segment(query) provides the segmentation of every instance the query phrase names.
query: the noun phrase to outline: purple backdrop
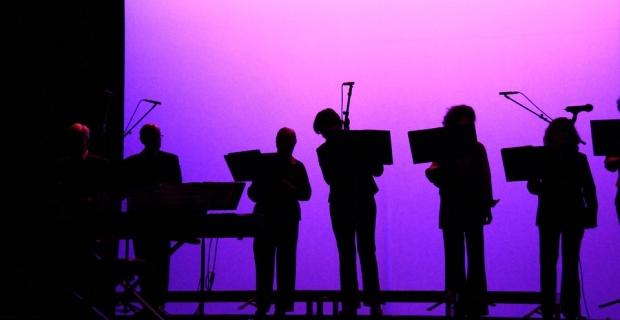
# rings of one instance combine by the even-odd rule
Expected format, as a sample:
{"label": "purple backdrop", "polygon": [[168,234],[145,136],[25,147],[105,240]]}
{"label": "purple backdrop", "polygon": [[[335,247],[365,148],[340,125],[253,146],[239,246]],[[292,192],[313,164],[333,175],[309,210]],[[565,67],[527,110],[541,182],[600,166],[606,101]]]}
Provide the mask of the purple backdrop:
{"label": "purple backdrop", "polygon": [[[598,228],[585,232],[581,254],[586,301],[592,318],[620,318],[620,304],[602,310],[595,306],[620,297],[620,230],[613,203],[617,175],[604,170],[602,157],[593,157],[589,120],[619,118],[615,102],[620,96],[620,1],[596,1],[388,1],[126,1],[125,119],[129,119],[138,100],[145,98],[163,101],[145,120],[159,125],[165,136],[162,149],[180,155],[184,182],[232,181],[223,157],[226,153],[251,149],[274,152],[276,131],[284,126],[295,129],[299,140],[294,155],[305,163],[313,190],[311,201],[303,203],[298,250],[297,289],[338,289],[338,259],[328,214],[327,188],[320,171],[315,150],[324,140],[311,130],[315,114],[325,107],[340,109],[340,83],[356,81],[351,101],[351,129],[383,129],[392,131],[394,165],[387,167],[378,182],[377,252],[382,290],[443,290],[443,247],[438,222],[438,190],[424,178],[425,165],[413,165],[407,139],[407,131],[440,126],[447,107],[464,103],[476,108],[478,139],[486,145],[493,177],[494,196],[502,200],[494,210],[494,222],[485,229],[487,274],[489,291],[538,291],[538,233],[535,225],[536,197],[528,193],[524,182],[506,183],[499,149],[525,145],[541,145],[546,123],[497,94],[501,91],[522,91],[552,117],[571,116],[562,110],[568,105],[594,104],[594,112],[581,114],[576,127],[587,144],[580,149],[588,156],[598,190],[599,208]],[[255,278],[251,240],[221,239],[219,245],[214,290],[253,290]],[[186,245],[172,257],[170,290],[196,290],[199,277],[199,247]],[[386,314],[442,314],[441,308],[429,313],[424,310],[429,304],[388,304]],[[499,306],[490,310],[493,316],[522,316],[535,306]],[[142,150],[136,133],[125,140],[125,157]],[[236,313],[238,304],[208,305],[207,312]],[[169,304],[169,313],[192,313],[197,304]],[[252,212],[253,204],[244,194],[237,212]],[[303,306],[297,306],[296,313],[303,313]],[[530,107],[522,96],[515,97]],[[138,114],[147,110],[144,104]],[[242,312],[253,313],[253,307]]]}

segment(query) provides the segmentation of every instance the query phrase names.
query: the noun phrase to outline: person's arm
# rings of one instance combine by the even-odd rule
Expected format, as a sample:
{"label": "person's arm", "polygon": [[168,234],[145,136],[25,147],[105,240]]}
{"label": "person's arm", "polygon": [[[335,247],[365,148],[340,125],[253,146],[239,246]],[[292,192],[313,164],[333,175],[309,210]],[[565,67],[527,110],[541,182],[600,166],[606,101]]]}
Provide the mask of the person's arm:
{"label": "person's arm", "polygon": [[175,161],[173,171],[173,183],[182,183],[182,177],[181,170],[179,162],[179,158],[176,156],[174,157]]}
{"label": "person's arm", "polygon": [[300,201],[309,201],[312,192],[307,173],[305,167],[302,162],[297,161],[296,180],[295,185],[292,185],[294,194],[296,199]]}
{"label": "person's arm", "polygon": [[317,150],[318,160],[324,180],[327,184],[331,186],[333,184],[338,180],[337,176],[338,172],[334,165],[334,161],[329,156],[327,150],[323,149],[325,145]]}
{"label": "person's arm", "polygon": [[442,176],[443,166],[441,162],[437,161],[432,163],[430,167],[425,170],[425,174],[428,180],[436,186],[441,187],[443,181]]}
{"label": "person's arm", "polygon": [[582,186],[584,200],[586,205],[586,215],[585,228],[589,229],[597,227],[597,221],[598,203],[596,193],[596,188],[587,159],[585,155],[583,155],[583,188]]}
{"label": "person's arm", "polygon": [[617,171],[620,167],[620,157],[608,156],[605,158],[604,165],[605,167],[608,171],[613,172]]}
{"label": "person's arm", "polygon": [[527,183],[527,188],[530,193],[535,195],[539,195],[541,191],[541,180],[539,179],[529,179]]}
{"label": "person's arm", "polygon": [[480,153],[482,164],[483,192],[485,201],[489,207],[488,211],[486,211],[485,224],[490,224],[493,219],[490,207],[491,208],[495,206],[499,200],[493,200],[492,183],[490,167],[486,150],[482,143],[478,143],[478,148]]}

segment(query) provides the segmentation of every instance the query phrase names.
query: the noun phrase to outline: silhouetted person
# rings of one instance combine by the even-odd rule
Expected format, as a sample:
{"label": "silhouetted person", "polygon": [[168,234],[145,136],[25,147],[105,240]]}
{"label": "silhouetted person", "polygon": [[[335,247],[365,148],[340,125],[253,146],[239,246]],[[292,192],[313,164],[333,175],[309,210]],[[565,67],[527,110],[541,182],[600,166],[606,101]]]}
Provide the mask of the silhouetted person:
{"label": "silhouetted person", "polygon": [[278,131],[276,138],[277,153],[264,164],[262,176],[251,184],[248,190],[248,195],[252,201],[256,202],[254,212],[265,215],[265,231],[254,238],[254,256],[256,268],[257,315],[265,315],[269,310],[273,298],[274,266],[277,272],[277,291],[275,315],[283,315],[288,311],[293,311],[294,304],[293,295],[295,288],[296,264],[296,253],[298,238],[299,223],[301,216],[299,201],[308,201],[311,195],[311,189],[304,164],[292,156],[297,141],[295,132],[288,128],[283,128]]}
{"label": "silhouetted person", "polygon": [[[443,234],[445,261],[445,289],[449,295],[459,295],[456,304],[456,312],[472,317],[488,315],[488,306],[486,302],[487,285],[485,267],[483,226],[491,223],[492,219],[491,208],[497,202],[493,200],[490,170],[486,150],[483,144],[478,141],[477,150],[473,150],[471,157],[450,159],[434,162],[425,172],[429,181],[439,188],[440,199],[439,226]],[[442,122],[445,128],[460,125],[473,125],[476,118],[474,110],[465,104],[449,108]],[[465,265],[465,250],[467,254],[467,269]]]}
{"label": "silhouetted person", "polygon": [[[616,184],[616,188],[620,188],[620,171],[617,170],[620,169],[620,155],[615,154],[613,155],[607,155],[604,163],[605,167],[608,171],[613,172],[618,171],[619,175]],[[616,207],[616,211],[620,223],[620,189],[617,189],[616,195],[614,203]],[[620,99],[617,99],[617,106],[619,113],[620,111]]]}
{"label": "silhouetted person", "polygon": [[[89,152],[88,147],[90,143],[90,131],[87,126],[77,123],[67,129],[66,155],[56,161],[53,174],[54,192],[53,199],[57,217],[70,220],[94,218],[103,211],[105,193],[109,187],[110,167],[109,161]],[[112,279],[100,269],[101,263],[98,259],[113,259],[118,253],[118,241],[95,239],[80,230],[71,230],[67,232],[59,232],[57,237],[58,243],[54,244],[60,252],[53,260],[59,269],[57,276],[61,282],[61,286],[66,286],[88,301],[84,304],[92,304],[109,316],[113,315],[114,302],[112,298],[115,286]],[[74,296],[76,303],[78,298]]]}
{"label": "silhouetted person", "polygon": [[543,140],[545,146],[550,147],[550,154],[544,161],[543,178],[528,181],[527,187],[531,194],[538,195],[538,206],[536,223],[539,228],[540,254],[540,274],[541,290],[543,302],[541,306],[543,317],[551,319],[557,311],[555,299],[557,286],[557,265],[561,237],[562,267],[560,309],[566,319],[578,319],[580,315],[580,290],[578,266],[580,248],[585,228],[596,228],[598,207],[595,186],[586,156],[578,151],[578,144],[581,140],[571,120],[563,117],[552,120],[545,132]]}
{"label": "silhouetted person", "polygon": [[90,143],[90,131],[87,126],[77,123],[67,129],[67,155],[56,161],[54,176],[54,183],[56,187],[56,193],[54,199],[57,209],[63,217],[81,216],[88,216],[100,210],[104,192],[109,185],[108,179],[110,172],[109,161],[89,152],[88,147]]}
{"label": "silhouetted person", "polygon": [[315,132],[322,135],[326,140],[317,150],[319,162],[325,182],[330,186],[329,202],[332,227],[336,240],[338,250],[340,266],[340,280],[343,308],[340,315],[356,315],[360,305],[356,263],[356,241],[361,266],[365,304],[370,307],[371,315],[382,315],[379,298],[380,289],[377,262],[375,252],[376,204],[374,195],[379,191],[373,177],[379,177],[383,172],[383,166],[380,161],[361,155],[353,147],[351,141],[339,138],[339,131],[342,131],[342,123],[337,113],[332,109],[324,109],[317,114],[313,126]]}
{"label": "silhouetted person", "polygon": [[[160,150],[162,137],[159,127],[154,124],[145,124],[140,131],[140,140],[145,148],[139,153],[126,158],[123,162],[123,176],[126,188],[133,189],[148,187],[154,187],[166,184],[178,184],[182,183],[181,171],[178,156]],[[160,237],[141,237],[133,239],[134,250],[137,258],[146,260],[147,268],[140,278],[141,291],[145,300],[155,308],[163,311],[165,304],[165,297],[168,290],[170,259],[170,239],[164,235]],[[147,198],[146,205],[130,198],[128,205],[128,211],[133,213],[148,214],[154,212],[145,212],[149,207]]]}

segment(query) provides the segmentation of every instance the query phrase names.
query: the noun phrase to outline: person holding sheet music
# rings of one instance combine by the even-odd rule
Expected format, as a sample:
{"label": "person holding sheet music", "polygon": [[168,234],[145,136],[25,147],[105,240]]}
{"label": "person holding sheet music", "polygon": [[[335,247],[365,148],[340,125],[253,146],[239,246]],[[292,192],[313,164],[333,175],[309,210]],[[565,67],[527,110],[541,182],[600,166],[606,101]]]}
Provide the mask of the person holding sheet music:
{"label": "person holding sheet music", "polygon": [[[159,127],[154,124],[145,124],[140,131],[140,140],[145,147],[142,151],[125,159],[122,165],[122,177],[125,187],[131,190],[148,187],[154,187],[164,184],[182,184],[181,170],[178,156],[160,150],[162,134]],[[140,285],[143,296],[148,303],[162,312],[165,305],[165,296],[168,290],[170,259],[170,240],[164,237],[141,237],[133,240],[136,257],[147,261],[148,267],[140,277]],[[149,214],[141,201],[133,201],[130,197],[127,210],[134,213]]]}
{"label": "person holding sheet music", "polygon": [[313,126],[315,132],[322,135],[327,141],[317,148],[318,159],[325,182],[330,186],[329,201],[331,222],[337,245],[340,265],[340,280],[343,308],[339,314],[349,316],[356,315],[360,305],[356,263],[356,238],[361,267],[364,293],[364,303],[370,307],[370,314],[374,316],[382,315],[381,304],[377,298],[380,290],[375,240],[376,214],[376,204],[374,196],[379,190],[373,178],[382,175],[384,168],[380,161],[360,154],[353,147],[352,143],[346,139],[340,139],[338,133],[342,131],[342,123],[337,113],[332,109],[327,108],[317,113]]}
{"label": "person holding sheet music", "polygon": [[[484,254],[484,241],[483,226],[491,223],[492,219],[491,208],[498,202],[493,200],[490,170],[486,150],[483,144],[478,141],[476,150],[472,150],[472,155],[468,157],[446,159],[442,161],[435,161],[425,172],[429,181],[439,188],[440,199],[439,226],[443,233],[445,262],[445,289],[448,294],[449,303],[456,302],[456,312],[472,317],[488,315],[488,306],[485,300],[487,289]],[[472,107],[464,105],[458,105],[450,108],[444,117],[443,124],[445,128],[460,125],[473,125],[476,116]],[[467,254],[467,269],[465,265],[465,246]]]}
{"label": "person holding sheet music", "polygon": [[580,319],[580,290],[578,264],[580,248],[585,229],[596,228],[598,206],[595,186],[586,155],[578,151],[578,145],[581,140],[571,120],[563,117],[552,120],[545,132],[543,140],[545,146],[549,147],[549,156],[543,160],[543,177],[529,180],[527,186],[529,192],[538,196],[538,207],[536,221],[539,230],[540,252],[540,274],[541,290],[543,302],[541,306],[543,318],[552,319],[558,310],[555,302],[557,275],[556,267],[559,254],[561,237],[562,267],[560,310],[566,319]]}
{"label": "person holding sheet music", "polygon": [[279,130],[276,137],[277,154],[263,154],[261,176],[254,180],[248,190],[248,197],[256,203],[254,212],[265,215],[265,231],[255,237],[253,245],[256,273],[257,316],[264,316],[269,311],[273,298],[274,266],[276,270],[277,293],[275,315],[283,315],[288,311],[293,311],[294,304],[293,295],[295,288],[296,266],[296,253],[298,238],[299,222],[301,218],[301,211],[299,201],[306,201],[310,199],[311,193],[311,188],[304,164],[292,156],[297,141],[295,132],[291,129],[284,127]]}

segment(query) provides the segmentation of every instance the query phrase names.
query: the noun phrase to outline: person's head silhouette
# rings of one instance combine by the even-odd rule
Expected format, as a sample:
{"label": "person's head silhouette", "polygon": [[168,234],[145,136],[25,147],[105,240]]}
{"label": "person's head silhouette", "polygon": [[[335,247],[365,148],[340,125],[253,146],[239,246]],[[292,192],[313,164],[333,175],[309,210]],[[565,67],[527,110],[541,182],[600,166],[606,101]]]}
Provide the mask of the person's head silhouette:
{"label": "person's head silhouette", "polygon": [[282,127],[278,132],[276,137],[276,141],[277,153],[285,155],[292,155],[295,146],[297,141],[295,131],[286,127]]}
{"label": "person's head silhouette", "polygon": [[140,140],[144,146],[145,150],[151,152],[158,151],[161,147],[161,139],[162,137],[161,132],[158,126],[154,124],[145,124],[140,131]]}
{"label": "person's head silhouette", "polygon": [[326,135],[328,135],[332,132],[342,130],[342,122],[338,114],[331,108],[328,108],[321,111],[316,115],[313,126],[314,131],[318,134],[320,134],[327,139]]}
{"label": "person's head silhouette", "polygon": [[465,105],[452,106],[454,107],[449,108],[443,120],[443,126],[464,125],[472,124],[476,121],[476,116],[474,111],[472,107]]}
{"label": "person's head silhouette", "polygon": [[88,147],[90,143],[90,131],[88,127],[79,123],[75,123],[67,129],[68,143],[68,149],[69,155],[74,156],[80,156],[85,157],[87,153]]}

